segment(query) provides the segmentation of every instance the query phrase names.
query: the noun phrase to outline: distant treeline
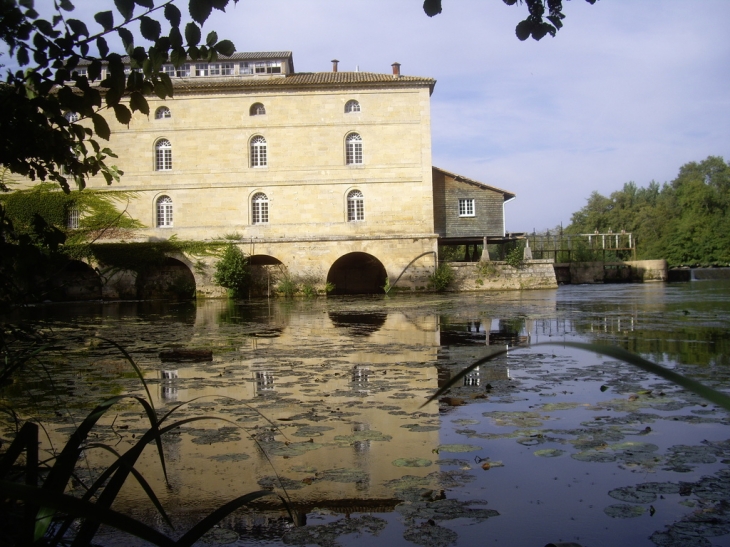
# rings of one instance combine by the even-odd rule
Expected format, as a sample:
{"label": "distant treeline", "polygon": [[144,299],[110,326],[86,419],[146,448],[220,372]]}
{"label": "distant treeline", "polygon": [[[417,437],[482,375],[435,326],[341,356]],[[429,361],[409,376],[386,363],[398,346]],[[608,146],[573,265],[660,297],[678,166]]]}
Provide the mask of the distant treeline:
{"label": "distant treeline", "polygon": [[623,230],[633,233],[637,240],[637,259],[665,258],[671,265],[730,265],[730,165],[721,157],[710,156],[703,161],[687,163],[680,168],[677,178],[662,185],[652,181],[647,188],[638,188],[634,182],[626,183],[622,189],[606,197],[596,192],[592,193],[586,206],[573,214],[567,233],[619,232]]}

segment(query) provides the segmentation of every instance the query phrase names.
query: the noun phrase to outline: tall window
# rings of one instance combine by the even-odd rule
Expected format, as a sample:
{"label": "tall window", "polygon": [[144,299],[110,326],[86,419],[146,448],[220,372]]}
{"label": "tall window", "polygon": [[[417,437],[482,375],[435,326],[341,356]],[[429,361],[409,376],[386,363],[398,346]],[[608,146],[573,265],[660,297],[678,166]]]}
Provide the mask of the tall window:
{"label": "tall window", "polygon": [[346,139],[346,164],[363,164],[362,147],[362,139],[360,135],[356,133],[350,133]]}
{"label": "tall window", "polygon": [[259,192],[254,195],[252,199],[252,224],[265,224],[269,222],[269,202],[267,196],[263,193]]}
{"label": "tall window", "polygon": [[265,115],[266,111],[264,105],[261,103],[255,103],[251,106],[250,110],[250,114],[251,116],[260,115]]}
{"label": "tall window", "polygon": [[162,119],[171,118],[171,112],[169,108],[165,106],[160,106],[162,107],[157,108],[155,112],[155,119]]}
{"label": "tall window", "polygon": [[359,102],[355,100],[351,100],[346,103],[345,108],[345,113],[359,112],[361,111]]}
{"label": "tall window", "polygon": [[166,139],[161,139],[155,144],[156,158],[155,167],[157,171],[164,171],[172,169],[172,149],[170,141]]}
{"label": "tall window", "polygon": [[475,217],[475,198],[461,198],[458,200],[459,212],[459,217]]}
{"label": "tall window", "polygon": [[247,62],[241,62],[239,66],[239,74],[243,75],[252,74],[253,74],[253,67],[251,63]]}
{"label": "tall window", "polygon": [[75,205],[71,205],[67,210],[66,215],[66,225],[67,229],[78,229],[80,216],[79,209]]}
{"label": "tall window", "polygon": [[208,76],[209,72],[208,64],[206,63],[197,63],[195,66],[195,76]]}
{"label": "tall window", "polygon": [[250,149],[251,167],[258,168],[267,166],[267,144],[265,138],[261,136],[255,136],[251,141]]}
{"label": "tall window", "polygon": [[357,190],[353,190],[347,194],[347,219],[349,222],[358,221],[364,221],[364,197],[361,191]]}
{"label": "tall window", "polygon": [[157,227],[173,227],[173,204],[172,199],[168,196],[165,195],[158,198],[156,204],[156,223]]}

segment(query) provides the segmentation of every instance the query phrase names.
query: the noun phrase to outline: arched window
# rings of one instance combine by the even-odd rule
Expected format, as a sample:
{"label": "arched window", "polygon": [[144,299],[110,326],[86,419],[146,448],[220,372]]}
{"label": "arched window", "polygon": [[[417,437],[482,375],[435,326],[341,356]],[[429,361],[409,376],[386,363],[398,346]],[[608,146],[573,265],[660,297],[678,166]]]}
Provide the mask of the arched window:
{"label": "arched window", "polygon": [[361,110],[359,102],[355,100],[350,100],[346,103],[345,108],[345,113],[360,112]]}
{"label": "arched window", "polygon": [[269,201],[266,194],[259,192],[254,195],[252,199],[252,224],[267,224],[269,221]]}
{"label": "arched window", "polygon": [[346,164],[363,164],[362,147],[362,137],[357,133],[350,133],[346,139]]}
{"label": "arched window", "polygon": [[250,148],[251,167],[258,168],[267,166],[267,144],[265,138],[259,135],[254,137],[251,141]]}
{"label": "arched window", "polygon": [[79,114],[75,112],[67,112],[64,116],[69,123],[74,123],[78,121],[79,119]]}
{"label": "arched window", "polygon": [[364,197],[361,191],[357,190],[353,190],[348,193],[347,200],[347,218],[348,222],[360,221],[364,221]]}
{"label": "arched window", "polygon": [[169,196],[163,195],[158,198],[156,202],[156,227],[173,227],[173,204],[172,200]]}
{"label": "arched window", "polygon": [[250,115],[252,116],[261,115],[265,115],[266,111],[264,105],[261,103],[254,103],[250,108]]}
{"label": "arched window", "polygon": [[171,112],[169,108],[165,106],[160,106],[162,107],[157,108],[155,112],[155,119],[164,119],[171,118]]}
{"label": "arched window", "polygon": [[155,169],[158,171],[172,170],[172,149],[170,141],[166,139],[159,139],[155,145],[156,156],[155,163]]}

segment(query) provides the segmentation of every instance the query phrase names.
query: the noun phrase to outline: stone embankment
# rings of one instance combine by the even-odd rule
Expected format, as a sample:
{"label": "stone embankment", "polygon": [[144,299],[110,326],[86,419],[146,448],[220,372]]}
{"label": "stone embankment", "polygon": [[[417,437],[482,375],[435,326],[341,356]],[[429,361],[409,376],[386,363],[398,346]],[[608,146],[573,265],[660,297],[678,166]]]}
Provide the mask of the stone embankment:
{"label": "stone embankment", "polygon": [[554,265],[557,281],[561,284],[591,284],[633,282],[666,282],[668,278],[668,266],[665,259],[647,260],[616,262],[582,262],[558,263]]}
{"label": "stone embankment", "polygon": [[536,289],[548,289],[557,288],[558,284],[553,266],[553,259],[547,260],[527,260],[519,269],[509,265],[505,262],[494,261],[486,262],[463,262],[449,263],[454,272],[454,280],[446,291],[451,292]]}

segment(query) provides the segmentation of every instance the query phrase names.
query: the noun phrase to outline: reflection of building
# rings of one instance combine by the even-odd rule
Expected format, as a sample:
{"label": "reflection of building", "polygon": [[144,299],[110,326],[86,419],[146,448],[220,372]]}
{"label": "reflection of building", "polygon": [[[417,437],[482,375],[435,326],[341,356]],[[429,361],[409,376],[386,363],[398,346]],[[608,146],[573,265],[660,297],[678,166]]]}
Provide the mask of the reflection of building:
{"label": "reflection of building", "polygon": [[[430,98],[436,80],[402,74],[398,63],[392,64],[392,73],[340,72],[336,60],[330,72],[296,73],[291,52],[240,53],[213,63],[191,61],[179,68],[165,67],[174,85],[174,99],[148,98],[151,115],[135,112],[127,128],[115,125],[110,147],[120,156],[115,162],[125,175],[111,190],[134,192],[137,198],[127,205],[127,212],[147,227],[136,232],[138,241],[221,239],[224,234],[236,234],[253,266],[265,268],[266,293],[271,287],[271,276],[282,272],[270,267],[282,264],[294,275],[322,287],[327,280],[341,293],[381,292],[387,278],[396,279],[411,261],[419,257],[399,282],[401,288],[425,287],[434,266],[439,243],[457,244],[504,240],[503,204],[515,195],[431,166]],[[173,260],[189,268],[198,291],[216,292],[204,270],[196,269],[181,255]],[[170,262],[158,285],[182,274]],[[102,177],[89,183],[90,188],[107,189]],[[113,111],[101,110],[100,115],[113,119]]]}
{"label": "reflection of building", "polygon": [[164,370],[160,371],[160,377],[162,381],[160,383],[160,395],[161,399],[171,401],[176,401],[179,394],[177,384],[173,381],[178,379],[178,369],[173,370]]}
{"label": "reflection of building", "polygon": [[273,372],[269,371],[255,371],[254,374],[256,392],[259,393],[269,391],[273,391],[275,388],[274,383],[274,376]]}

